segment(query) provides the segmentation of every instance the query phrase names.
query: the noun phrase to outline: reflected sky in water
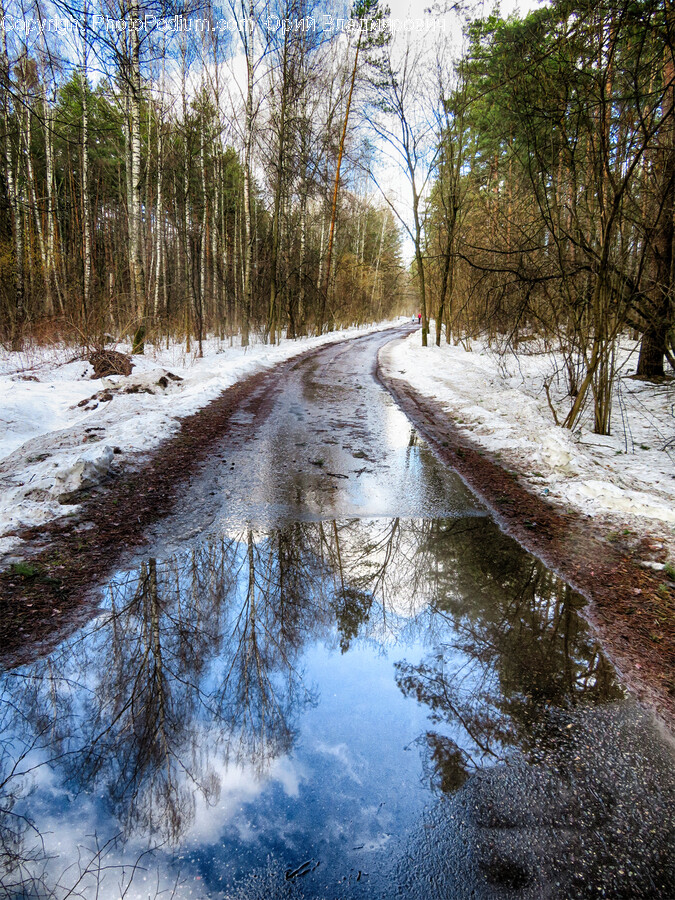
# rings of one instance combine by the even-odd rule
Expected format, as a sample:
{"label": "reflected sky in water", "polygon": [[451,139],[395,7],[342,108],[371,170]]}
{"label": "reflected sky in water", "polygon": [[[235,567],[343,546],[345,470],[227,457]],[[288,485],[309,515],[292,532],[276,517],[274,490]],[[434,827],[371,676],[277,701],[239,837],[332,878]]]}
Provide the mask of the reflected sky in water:
{"label": "reflected sky in water", "polygon": [[147,897],[171,889],[178,896],[388,896],[411,827],[437,798],[455,793],[475,772],[540,748],[543,711],[601,705],[623,696],[613,673],[576,613],[581,599],[535,560],[517,548],[484,516],[447,519],[358,519],[290,523],[274,529],[243,528],[162,560],[150,558],[109,582],[98,617],[48,658],[2,676],[0,765],[3,887],[8,895],[61,897],[76,889],[88,897]]}

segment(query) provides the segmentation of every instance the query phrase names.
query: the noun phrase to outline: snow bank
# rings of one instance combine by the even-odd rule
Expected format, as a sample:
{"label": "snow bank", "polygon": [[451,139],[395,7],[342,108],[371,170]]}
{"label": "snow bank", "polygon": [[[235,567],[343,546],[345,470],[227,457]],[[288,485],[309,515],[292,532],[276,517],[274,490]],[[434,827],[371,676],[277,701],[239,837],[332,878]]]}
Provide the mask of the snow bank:
{"label": "snow bank", "polygon": [[627,341],[620,349],[621,372],[617,380],[611,436],[593,435],[590,412],[574,433],[555,425],[544,386],[548,381],[551,400],[561,422],[570,406],[562,378],[555,374],[562,369],[560,359],[530,346],[517,356],[499,356],[478,340],[467,350],[461,346],[421,347],[419,332],[404,341],[395,341],[380,352],[380,363],[390,376],[404,379],[421,394],[438,399],[460,429],[481,446],[499,456],[505,467],[518,472],[529,487],[561,505],[588,514],[609,517],[617,529],[629,528],[637,534],[656,533],[668,543],[670,558],[675,560],[675,383],[653,384],[630,378],[637,360],[635,344]]}
{"label": "snow bank", "polygon": [[[130,452],[151,450],[179,427],[179,419],[196,411],[237,381],[315,347],[398,324],[391,322],[360,329],[353,328],[313,338],[286,340],[275,346],[258,343],[243,347],[212,339],[204,343],[204,359],[185,353],[184,346],[174,345],[164,351],[146,347],[146,355],[133,357],[134,368],[131,375],[92,379],[93,367],[85,360],[73,358],[73,348],[34,349],[19,353],[0,352],[0,554],[11,550],[19,540],[8,532],[40,524],[72,510],[80,490],[98,483]],[[120,351],[128,353],[131,347],[117,346]]]}

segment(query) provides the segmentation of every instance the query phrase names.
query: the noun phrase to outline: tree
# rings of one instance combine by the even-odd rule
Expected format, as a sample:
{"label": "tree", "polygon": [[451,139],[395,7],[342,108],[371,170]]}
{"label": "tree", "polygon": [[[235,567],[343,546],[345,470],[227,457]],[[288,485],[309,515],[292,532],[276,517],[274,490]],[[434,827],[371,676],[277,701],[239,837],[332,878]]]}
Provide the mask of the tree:
{"label": "tree", "polygon": [[[286,328],[290,336],[320,327],[327,241],[326,197],[337,151],[339,85],[345,86],[345,47],[338,36],[310,28],[311,8],[304,0],[289,0],[275,8],[291,27],[267,28],[262,0],[231,1],[246,70],[241,83],[229,72],[237,49],[212,12],[192,18],[187,2],[179,11],[181,27],[173,41],[157,27],[162,11],[159,0],[135,0],[93,8],[87,0],[54,0],[60,17],[72,22],[66,37],[53,31],[39,6],[43,24],[32,42],[18,30],[6,27],[0,52],[0,100],[2,104],[0,228],[0,329],[2,338],[19,347],[24,337],[45,332],[89,345],[101,343],[107,334],[130,338],[137,353],[147,340],[185,338],[188,352],[194,334],[198,353],[208,333],[232,337],[239,328],[245,345],[253,329],[276,340]],[[385,314],[397,301],[373,289],[372,266],[380,287],[389,276],[383,261],[396,265],[389,226],[377,219],[382,253],[369,252],[369,229],[375,204],[345,191],[335,232],[332,274],[345,292],[331,304],[333,323],[366,321],[375,305]],[[339,257],[357,242],[358,278],[351,261]],[[171,88],[171,75],[182,72],[178,91]]]}
{"label": "tree", "polygon": [[[12,119],[13,94],[14,88],[12,83],[10,58],[8,50],[7,29],[3,27],[0,43],[0,90],[2,94],[3,135],[2,142],[4,183],[10,214],[10,226],[14,257],[14,276],[13,307],[11,311],[11,349],[21,349],[23,342],[23,332],[26,312],[24,290],[24,252],[23,229],[20,189],[20,175],[13,140],[14,131]],[[4,23],[5,15],[4,5],[0,5],[0,13]]]}
{"label": "tree", "polygon": [[355,27],[357,37],[339,146],[331,206],[331,214],[324,271],[325,283],[322,292],[319,316],[319,330],[322,330],[325,316],[325,305],[331,281],[332,254],[338,205],[338,196],[342,161],[344,153],[349,119],[361,52],[367,57],[365,71],[370,66],[376,73],[381,71],[383,63],[381,56],[388,43],[388,32],[385,26],[385,17],[389,15],[388,7],[380,9],[378,0],[354,0],[351,12],[351,20]]}
{"label": "tree", "polygon": [[467,179],[462,178],[467,148],[467,117],[468,99],[467,86],[460,63],[457,70],[457,84],[453,89],[449,85],[442,61],[438,59],[437,66],[440,102],[436,111],[436,128],[439,150],[436,166],[435,179],[430,198],[431,233],[427,251],[438,270],[434,273],[439,281],[435,339],[436,345],[440,345],[443,325],[445,325],[446,341],[450,342],[453,329],[454,299],[458,260],[457,251],[462,209],[467,193]]}
{"label": "tree", "polygon": [[[643,173],[652,185],[652,199],[649,205],[649,218],[645,221],[646,239],[653,274],[651,286],[646,292],[639,313],[644,323],[637,373],[644,377],[664,377],[664,355],[668,357],[675,370],[675,361],[668,345],[670,339],[672,346],[672,331],[675,313],[675,259],[673,248],[675,237],[675,64],[674,56],[675,42],[675,11],[668,1],[663,8],[663,22],[664,44],[662,69],[661,126],[656,136],[652,165]],[[649,184],[645,184],[643,190],[647,192]]]}
{"label": "tree", "polygon": [[[381,192],[408,235],[414,247],[415,266],[422,321],[422,345],[427,346],[429,323],[426,282],[424,234],[425,220],[424,195],[440,149],[434,143],[433,113],[427,106],[428,94],[423,50],[408,41],[399,61],[395,61],[390,47],[382,67],[382,77],[376,88],[372,113],[369,117],[369,123],[384,149],[385,159],[405,175],[411,192],[410,220],[389,197],[386,191]],[[373,178],[381,189],[381,179],[373,173]]]}

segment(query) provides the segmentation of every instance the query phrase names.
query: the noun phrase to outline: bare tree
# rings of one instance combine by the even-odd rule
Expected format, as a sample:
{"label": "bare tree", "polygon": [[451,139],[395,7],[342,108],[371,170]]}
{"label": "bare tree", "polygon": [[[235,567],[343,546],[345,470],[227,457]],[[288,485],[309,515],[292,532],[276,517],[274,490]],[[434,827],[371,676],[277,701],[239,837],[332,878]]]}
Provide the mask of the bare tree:
{"label": "bare tree", "polygon": [[427,73],[424,49],[408,40],[398,61],[391,47],[385,61],[384,78],[375,97],[374,108],[368,120],[382,146],[386,161],[407,179],[411,195],[409,215],[402,211],[398,203],[394,202],[384,185],[385,176],[373,172],[373,177],[387,202],[408,235],[413,245],[422,324],[422,345],[426,347],[429,324],[425,268],[425,195],[440,149],[435,139],[433,110],[428,107]]}

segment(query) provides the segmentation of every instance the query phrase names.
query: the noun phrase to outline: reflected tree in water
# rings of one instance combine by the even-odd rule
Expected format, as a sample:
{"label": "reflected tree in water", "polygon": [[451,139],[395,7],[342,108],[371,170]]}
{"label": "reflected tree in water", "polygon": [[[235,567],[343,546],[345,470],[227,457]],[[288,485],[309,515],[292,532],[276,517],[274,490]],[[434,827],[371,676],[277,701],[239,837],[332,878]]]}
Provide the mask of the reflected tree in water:
{"label": "reflected tree in water", "polygon": [[[304,681],[299,659],[308,642],[322,639],[331,644],[334,633],[344,652],[367,623],[377,594],[380,614],[370,627],[378,630],[387,619],[385,597],[399,592],[398,577],[414,554],[405,544],[398,520],[374,527],[357,521],[348,523],[297,523],[267,534],[248,529],[243,534],[200,545],[163,563],[148,558],[135,573],[120,574],[108,588],[109,607],[94,623],[46,659],[26,669],[6,674],[3,680],[3,734],[24,735],[24,753],[37,752],[40,764],[55,768],[71,795],[99,794],[122,833],[154,835],[157,842],[177,842],[193,820],[198,799],[210,804],[217,802],[220,789],[218,773],[227,760],[262,774],[271,761],[292,749],[298,712],[317,698]],[[16,849],[23,826],[13,829],[7,818],[15,797],[24,798],[27,789],[16,736],[6,744],[3,836],[8,870],[10,851],[20,860],[32,857],[27,848]]]}
{"label": "reflected tree in water", "polygon": [[471,770],[483,765],[487,759],[503,760],[512,748],[528,750],[545,738],[540,729],[544,709],[584,703],[609,702],[624,696],[612,670],[577,613],[584,601],[535,559],[526,554],[513,554],[509,540],[495,527],[481,522],[425,522],[426,536],[420,543],[420,555],[434,561],[435,613],[449,624],[450,643],[441,643],[420,664],[397,663],[397,682],[403,692],[429,707],[431,720],[440,728],[425,735],[427,771],[434,783],[445,790],[455,790]]}
{"label": "reflected tree in water", "polygon": [[[44,850],[39,832],[27,814],[16,810],[18,805],[30,794],[30,787],[23,774],[31,768],[27,761],[32,747],[18,738],[3,740],[0,744],[0,870],[2,874],[0,884],[7,897],[22,892],[35,893],[41,882],[41,864],[44,859]],[[3,706],[0,727],[7,725],[9,710]]]}
{"label": "reflected tree in water", "polygon": [[343,559],[340,530],[335,519],[331,524],[331,531],[326,534],[323,525],[319,525],[322,542],[329,564],[329,570],[333,575],[333,603],[341,653],[345,653],[349,650],[352,640],[356,638],[362,625],[368,620],[373,601],[373,594],[348,582],[353,573],[348,559]]}
{"label": "reflected tree in water", "polygon": [[306,538],[302,528],[295,527],[290,534],[278,531],[270,535],[257,535],[249,528],[242,544],[244,551],[237,593],[236,614],[226,618],[223,666],[213,698],[219,719],[227,723],[228,752],[233,752],[236,763],[252,765],[260,774],[272,759],[290,751],[295,735],[294,723],[301,708],[316,701],[312,690],[305,685],[298,658],[305,642],[321,628],[322,621],[311,601],[318,578],[312,555],[307,553]]}

